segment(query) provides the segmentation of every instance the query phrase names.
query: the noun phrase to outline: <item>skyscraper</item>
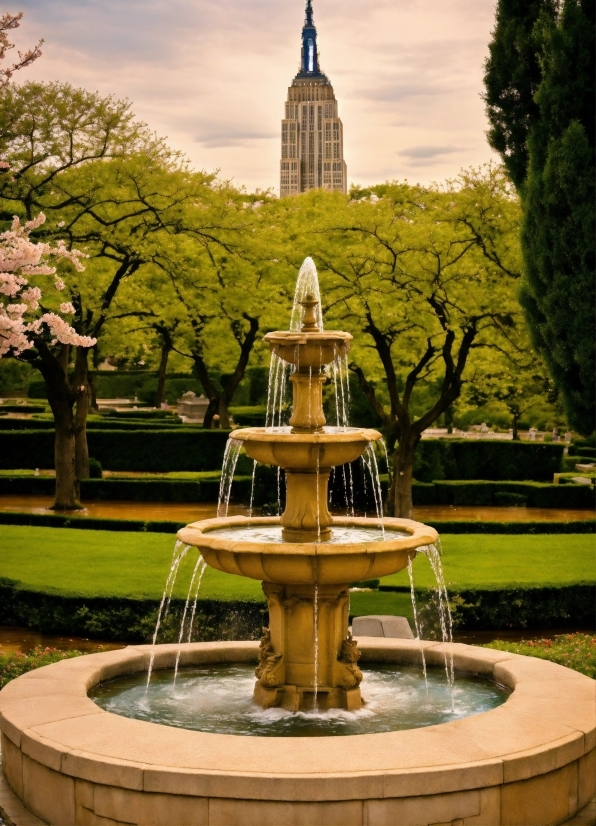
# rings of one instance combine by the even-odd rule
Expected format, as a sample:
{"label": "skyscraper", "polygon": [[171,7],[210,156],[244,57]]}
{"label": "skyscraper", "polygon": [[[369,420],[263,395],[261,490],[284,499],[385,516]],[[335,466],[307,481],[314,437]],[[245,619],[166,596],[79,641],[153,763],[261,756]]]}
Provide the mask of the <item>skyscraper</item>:
{"label": "skyscraper", "polygon": [[320,69],[317,45],[317,34],[313,19],[312,1],[307,0],[305,21],[302,31],[302,45],[300,69],[288,90],[285,117],[282,121],[282,149],[280,167],[280,196],[284,197],[317,188],[347,192],[347,170],[343,155],[343,126],[338,114],[338,106],[332,86],[326,75]]}

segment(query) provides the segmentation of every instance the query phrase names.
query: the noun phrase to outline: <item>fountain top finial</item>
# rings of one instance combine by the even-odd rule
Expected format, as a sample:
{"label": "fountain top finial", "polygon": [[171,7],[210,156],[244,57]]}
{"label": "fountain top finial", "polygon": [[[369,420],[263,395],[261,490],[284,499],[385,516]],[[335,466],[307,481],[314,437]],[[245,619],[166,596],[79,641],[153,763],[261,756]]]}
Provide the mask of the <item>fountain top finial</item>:
{"label": "fountain top finial", "polygon": [[316,309],[320,302],[315,298],[313,294],[308,293],[300,303],[304,310],[302,321],[301,332],[319,332],[320,328],[317,323],[318,319]]}

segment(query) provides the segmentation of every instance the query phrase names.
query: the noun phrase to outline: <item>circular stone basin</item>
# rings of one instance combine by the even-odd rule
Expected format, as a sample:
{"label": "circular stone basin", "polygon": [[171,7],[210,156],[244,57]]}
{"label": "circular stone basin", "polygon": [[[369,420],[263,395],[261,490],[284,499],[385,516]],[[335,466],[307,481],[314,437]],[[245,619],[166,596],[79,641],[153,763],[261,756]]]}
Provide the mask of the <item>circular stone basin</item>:
{"label": "circular stone basin", "polygon": [[[321,540],[322,545],[342,545],[350,543],[377,542],[391,541],[410,536],[407,532],[388,529],[381,527],[334,526],[331,537],[326,540]],[[209,535],[216,538],[247,542],[270,543],[284,543],[281,526],[275,525],[260,525],[253,527],[230,527],[212,530]]]}
{"label": "circular stone basin", "polygon": [[317,467],[327,469],[353,461],[363,454],[368,444],[381,438],[381,434],[373,429],[325,427],[319,432],[311,433],[296,433],[280,428],[253,427],[237,430],[232,435],[233,440],[242,442],[248,456],[261,463],[282,467],[291,470],[311,470]]}
{"label": "circular stone basin", "polygon": [[[131,719],[102,710],[87,694],[97,684],[135,673],[146,675],[152,653],[151,646],[139,646],[66,660],[29,672],[9,682],[0,692],[2,769],[10,786],[30,810],[48,824],[142,824],[146,826],[258,826],[291,823],[297,826],[365,826],[398,823],[402,826],[456,822],[489,826],[531,826],[562,823],[587,804],[596,791],[596,681],[551,662],[467,645],[422,642],[428,666],[443,667],[445,654],[453,653],[455,669],[495,680],[513,690],[506,702],[489,711],[438,725],[358,736],[320,738],[315,743],[308,737],[242,737],[183,729]],[[193,667],[219,663],[257,663],[259,645],[250,641],[183,644],[179,665]],[[415,640],[358,638],[365,667],[420,665],[420,643]],[[173,669],[178,655],[178,645],[159,645],[153,652],[155,669]]]}
{"label": "circular stone basin", "polygon": [[246,664],[180,669],[174,682],[174,671],[166,670],[153,673],[148,687],[145,675],[134,675],[100,684],[88,695],[104,710],[130,718],[182,728],[222,734],[269,737],[309,737],[343,735],[361,735],[423,727],[457,720],[498,707],[507,699],[511,691],[485,678],[457,674],[453,689],[453,704],[444,669],[429,668],[426,682],[421,669],[415,666],[380,666],[363,670],[362,692],[366,705],[354,713],[339,709],[322,712],[290,712],[280,708],[262,709],[251,700],[255,679],[253,668]]}
{"label": "circular stone basin", "polygon": [[338,357],[343,357],[348,351],[353,337],[348,332],[334,331],[305,332],[301,331],[274,331],[265,335],[264,340],[277,355],[284,361],[302,369],[307,368],[319,369],[328,364]]}
{"label": "circular stone basin", "polygon": [[[275,538],[281,530],[280,517],[252,517],[236,516],[195,522],[180,530],[177,535],[182,542],[199,548],[204,559],[212,567],[224,572],[240,575],[263,581],[288,585],[326,585],[341,584],[385,576],[405,568],[417,549],[437,541],[438,535],[433,528],[411,520],[385,517],[381,520],[363,517],[333,517],[332,538],[328,541],[304,543],[280,542]],[[359,538],[345,541],[334,538],[335,533],[348,537],[352,536],[351,530],[366,531],[358,534]],[[266,539],[255,538],[262,533]]]}

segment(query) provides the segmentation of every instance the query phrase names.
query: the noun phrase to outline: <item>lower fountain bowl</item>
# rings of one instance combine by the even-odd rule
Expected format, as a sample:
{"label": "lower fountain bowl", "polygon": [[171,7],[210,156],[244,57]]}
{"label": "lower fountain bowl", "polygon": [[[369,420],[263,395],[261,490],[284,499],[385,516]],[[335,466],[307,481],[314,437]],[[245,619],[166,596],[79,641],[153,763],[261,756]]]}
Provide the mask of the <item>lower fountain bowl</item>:
{"label": "lower fountain bowl", "polygon": [[[456,670],[486,676],[514,690],[508,700],[496,709],[460,720],[418,729],[341,737],[246,737],[186,730],[130,719],[101,710],[86,693],[102,681],[148,670],[151,646],[139,646],[66,660],[13,679],[0,693],[2,770],[15,793],[35,815],[52,825],[102,823],[154,826],[209,826],[293,823],[298,825],[358,826],[396,822],[405,826],[451,822],[492,826],[560,824],[588,803],[596,791],[595,681],[556,664],[504,652],[457,644],[450,647],[431,642],[422,642],[430,666],[442,665],[445,653],[452,652]],[[180,663],[184,666],[257,661],[257,642],[183,644]],[[359,638],[364,663],[420,664],[420,642],[379,638]],[[158,670],[175,666],[177,645],[156,646],[154,665]]]}
{"label": "lower fountain bowl", "polygon": [[437,541],[439,535],[433,528],[411,520],[391,518],[335,517],[332,524],[332,539],[328,541],[301,543],[282,542],[280,517],[249,517],[238,516],[205,520],[191,524],[178,532],[178,538],[186,544],[198,547],[207,563],[218,570],[267,582],[289,585],[333,585],[386,576],[404,569],[418,548],[427,546]]}

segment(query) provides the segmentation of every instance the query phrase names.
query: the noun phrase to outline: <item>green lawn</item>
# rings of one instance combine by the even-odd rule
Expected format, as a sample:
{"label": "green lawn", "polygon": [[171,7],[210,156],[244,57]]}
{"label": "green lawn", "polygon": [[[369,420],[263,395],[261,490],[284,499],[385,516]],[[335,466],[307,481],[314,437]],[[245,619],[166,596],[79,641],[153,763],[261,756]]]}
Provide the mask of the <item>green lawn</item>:
{"label": "green lawn", "polygon": [[[0,526],[0,578],[18,582],[22,587],[36,591],[75,596],[114,596],[157,599],[161,597],[170,566],[175,539],[171,534],[160,534],[47,528],[19,526]],[[204,598],[225,599],[263,599],[260,582],[208,569],[203,578],[201,594]],[[174,596],[185,597],[196,554],[190,550],[180,569]]]}
{"label": "green lawn", "polygon": [[[447,585],[462,588],[486,585],[509,586],[524,584],[557,585],[576,583],[581,581],[596,582],[596,538],[595,534],[497,535],[464,535],[449,534],[442,537],[444,574]],[[434,584],[434,578],[427,559],[420,553],[413,563],[415,584],[424,587]],[[407,570],[383,579],[383,584],[408,585]]]}
{"label": "green lawn", "polygon": [[[174,541],[172,535],[15,526],[0,526],[0,578],[11,580],[30,590],[78,596],[115,596],[160,598],[169,568]],[[449,587],[492,586],[522,584],[563,584],[595,580],[595,535],[542,535],[538,536],[500,535],[448,535],[443,538],[445,578]],[[262,599],[261,583],[207,569],[200,592],[204,598],[234,599]],[[362,592],[351,595],[354,613],[388,613],[405,612],[409,603],[408,594]],[[414,563],[415,581],[420,587],[434,584],[426,557],[419,555]],[[196,558],[191,550],[179,574],[175,596],[185,596],[190,568]],[[407,571],[384,579],[384,584],[408,585]]]}

